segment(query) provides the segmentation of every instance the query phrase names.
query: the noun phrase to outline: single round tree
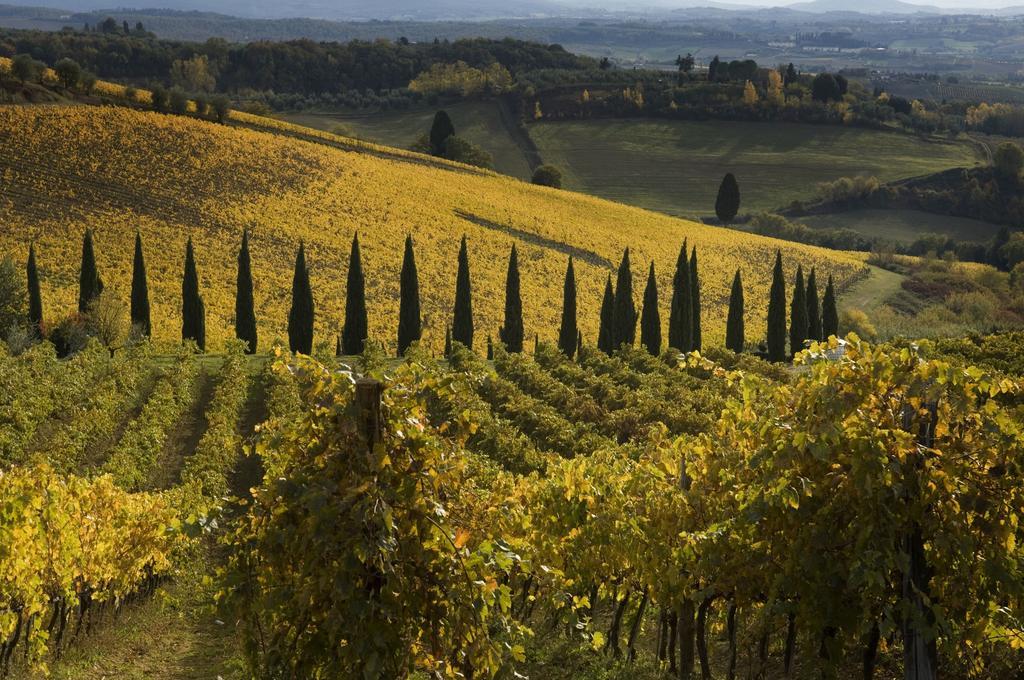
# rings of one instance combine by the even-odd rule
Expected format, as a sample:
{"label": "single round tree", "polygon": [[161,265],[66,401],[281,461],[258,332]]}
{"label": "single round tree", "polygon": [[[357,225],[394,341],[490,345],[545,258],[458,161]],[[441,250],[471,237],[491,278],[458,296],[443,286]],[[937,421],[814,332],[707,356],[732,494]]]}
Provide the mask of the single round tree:
{"label": "single round tree", "polygon": [[732,173],[727,173],[722,180],[718,192],[715,205],[715,210],[717,218],[724,224],[730,224],[735,218],[739,211],[741,198],[738,184],[735,177]]}
{"label": "single round tree", "polygon": [[533,184],[557,188],[561,188],[562,184],[562,173],[556,166],[545,164],[537,167],[534,171],[531,180]]}

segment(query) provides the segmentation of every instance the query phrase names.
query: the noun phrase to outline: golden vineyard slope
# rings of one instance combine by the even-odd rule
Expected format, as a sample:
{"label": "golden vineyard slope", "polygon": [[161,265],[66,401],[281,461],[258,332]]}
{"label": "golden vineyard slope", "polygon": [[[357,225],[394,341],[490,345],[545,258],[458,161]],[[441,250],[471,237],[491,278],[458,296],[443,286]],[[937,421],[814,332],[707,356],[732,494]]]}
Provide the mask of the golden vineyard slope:
{"label": "golden vineyard slope", "polygon": [[439,349],[450,317],[460,236],[468,235],[477,337],[497,332],[503,310],[505,266],[511,244],[519,245],[526,333],[556,338],[567,255],[576,255],[580,322],[586,342],[595,342],[604,280],[628,245],[632,250],[636,291],[641,290],[649,262],[654,261],[658,276],[663,318],[667,318],[671,278],[682,240],[699,247],[706,342],[722,342],[730,282],[737,267],[744,273],[749,338],[764,336],[765,306],[774,251],[782,247],[789,276],[798,263],[835,276],[840,288],[864,271],[863,261],[856,256],[706,226],[578,194],[534,186],[496,174],[430,162],[405,152],[387,154],[372,145],[331,145],[295,138],[296,130],[234,117],[232,126],[114,107],[33,106],[0,108],[2,192],[0,199],[0,253],[23,263],[30,241],[36,242],[47,321],[51,322],[75,310],[82,233],[94,230],[99,268],[106,285],[127,301],[136,229],[145,241],[155,340],[172,341],[180,337],[180,283],[186,238],[193,237],[207,313],[208,345],[215,352],[233,331],[236,260],[242,228],[250,229],[257,315],[262,345],[285,335],[294,257],[299,241],[305,241],[316,303],[316,340],[332,342],[342,321],[348,255],[353,234],[359,232],[366,278],[371,338],[394,349],[404,235],[413,234],[420,278],[426,342]]}

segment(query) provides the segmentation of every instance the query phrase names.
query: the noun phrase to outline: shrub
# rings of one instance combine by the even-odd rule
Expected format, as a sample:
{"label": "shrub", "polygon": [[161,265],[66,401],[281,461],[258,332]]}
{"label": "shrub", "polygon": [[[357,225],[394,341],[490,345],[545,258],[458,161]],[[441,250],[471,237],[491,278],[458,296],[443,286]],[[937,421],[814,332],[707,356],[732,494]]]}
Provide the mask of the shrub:
{"label": "shrub", "polygon": [[993,156],[993,165],[997,173],[1005,179],[1014,180],[1019,180],[1024,166],[1024,150],[1017,144],[1010,142],[1005,142],[998,147]]}
{"label": "shrub", "polygon": [[859,309],[851,308],[842,310],[840,317],[840,332],[844,335],[851,332],[855,333],[863,339],[871,339],[877,337],[877,331],[866,313]]}
{"label": "shrub", "polygon": [[531,180],[533,184],[557,188],[561,188],[562,184],[562,173],[556,166],[545,164],[537,167],[534,171]]}
{"label": "shrub", "polygon": [[87,346],[89,337],[86,318],[82,315],[76,313],[69,316],[59,322],[50,333],[49,340],[54,346],[58,357],[65,358],[82,350]]}
{"label": "shrub", "polygon": [[169,109],[172,113],[180,115],[187,113],[189,100],[187,95],[181,88],[175,87],[170,90],[168,98],[168,103]]}
{"label": "shrub", "polygon": [[70,89],[78,85],[82,75],[82,67],[75,61],[69,58],[65,58],[60,60],[54,65],[54,69],[60,82],[66,89]]}

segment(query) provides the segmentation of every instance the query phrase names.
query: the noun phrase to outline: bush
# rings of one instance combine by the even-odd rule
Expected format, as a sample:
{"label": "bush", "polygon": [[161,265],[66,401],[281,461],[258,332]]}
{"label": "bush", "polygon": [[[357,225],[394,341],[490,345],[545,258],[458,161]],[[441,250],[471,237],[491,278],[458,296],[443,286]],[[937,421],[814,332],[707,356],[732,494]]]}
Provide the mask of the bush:
{"label": "bush", "polygon": [[11,258],[5,257],[0,263],[0,336],[4,335],[14,327],[26,321],[28,309],[27,304],[27,293],[22,279],[18,269]]}
{"label": "bush", "polygon": [[49,340],[54,345],[58,358],[64,358],[81,351],[88,345],[89,335],[86,317],[76,313],[60,321],[50,333]]}
{"label": "bush", "polygon": [[207,95],[200,93],[194,96],[195,111],[198,116],[205,116],[209,112],[210,104]]}
{"label": "bush", "polygon": [[1024,150],[1017,144],[1010,142],[1005,142],[998,147],[993,156],[993,165],[997,173],[1004,178],[1015,181],[1020,179],[1021,174],[1024,169]]}
{"label": "bush", "polygon": [[179,115],[187,114],[189,101],[187,94],[181,88],[175,87],[170,90],[168,98],[168,104],[170,112]]}
{"label": "bush", "polygon": [[152,107],[154,111],[161,112],[166,112],[168,109],[168,91],[162,86],[156,85],[151,88]]}
{"label": "bush", "polygon": [[214,116],[218,122],[223,123],[228,118],[231,108],[230,101],[226,95],[217,95],[211,99],[211,105]]}
{"label": "bush", "polygon": [[65,58],[60,60],[54,65],[54,69],[61,84],[67,89],[71,89],[77,86],[82,76],[82,68],[77,62],[71,59]]}
{"label": "bush", "polygon": [[534,171],[531,180],[533,184],[557,188],[561,188],[562,184],[562,173],[556,166],[545,164],[537,167]]}
{"label": "bush", "polygon": [[14,76],[24,83],[38,80],[43,70],[43,64],[37,61],[27,54],[18,54],[13,58],[11,66],[11,71]]}
{"label": "bush", "polygon": [[850,332],[855,333],[863,339],[871,339],[877,337],[877,331],[866,313],[859,309],[852,308],[843,310],[840,316],[840,334],[844,335]]}

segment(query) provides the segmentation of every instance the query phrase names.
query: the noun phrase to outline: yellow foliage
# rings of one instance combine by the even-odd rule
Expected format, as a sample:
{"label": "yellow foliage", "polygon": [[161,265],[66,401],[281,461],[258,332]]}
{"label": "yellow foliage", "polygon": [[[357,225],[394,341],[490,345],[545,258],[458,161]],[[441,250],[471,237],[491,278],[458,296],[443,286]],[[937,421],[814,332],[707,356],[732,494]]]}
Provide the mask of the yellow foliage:
{"label": "yellow foliage", "polygon": [[207,313],[208,345],[216,351],[233,332],[236,259],[242,228],[250,228],[257,314],[262,348],[285,334],[295,248],[304,239],[316,303],[316,340],[332,340],[342,322],[348,253],[353,233],[359,231],[366,276],[371,338],[395,346],[399,278],[405,234],[414,235],[427,343],[439,350],[451,318],[459,237],[468,235],[478,338],[495,332],[501,322],[506,262],[511,244],[518,244],[526,330],[549,340],[557,335],[567,253],[576,255],[580,325],[587,343],[595,343],[604,279],[627,245],[632,251],[636,288],[650,261],[656,262],[663,318],[667,319],[674,263],[684,237],[699,248],[706,338],[709,343],[721,343],[731,279],[737,266],[743,269],[749,334],[755,338],[765,331],[765,304],[775,249],[783,248],[787,268],[816,266],[820,277],[833,273],[840,288],[865,268],[859,257],[707,226],[582,195],[532,185],[497,174],[234,112],[231,126],[116,107],[61,106],[0,108],[0,134],[11,141],[0,160],[4,189],[0,202],[0,253],[23,261],[29,241],[36,240],[46,318],[53,320],[74,310],[82,234],[87,227],[94,231],[99,269],[107,286],[127,300],[130,286],[134,233],[140,230],[146,250],[155,340],[176,342],[180,336],[181,276],[186,238],[193,236]]}
{"label": "yellow foliage", "polygon": [[470,66],[464,62],[459,61],[453,64],[435,64],[412,80],[409,85],[410,90],[422,93],[448,93],[468,96],[485,92],[495,94],[505,92],[512,88],[513,80],[510,72],[498,62],[481,69]]}
{"label": "yellow foliage", "polygon": [[747,80],[744,87],[743,100],[745,104],[750,105],[756,104],[758,100],[758,95],[756,90],[751,81]]}

